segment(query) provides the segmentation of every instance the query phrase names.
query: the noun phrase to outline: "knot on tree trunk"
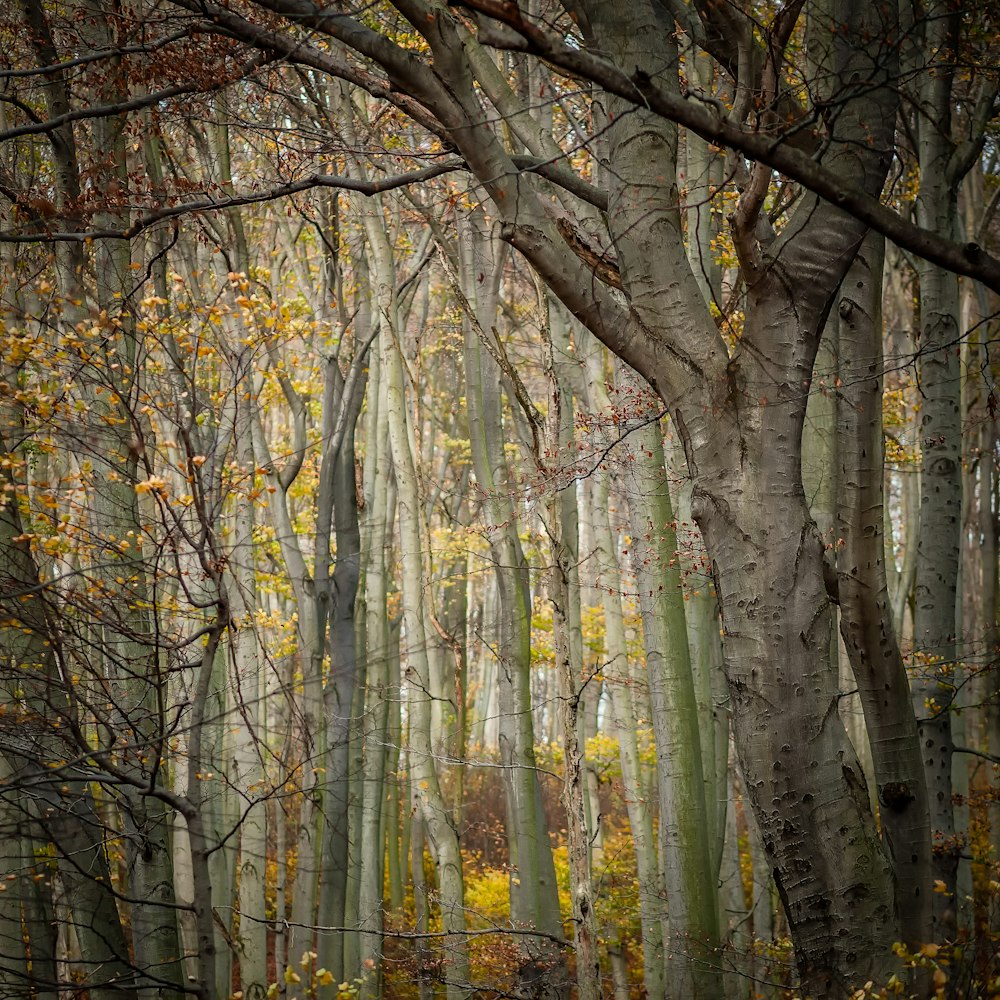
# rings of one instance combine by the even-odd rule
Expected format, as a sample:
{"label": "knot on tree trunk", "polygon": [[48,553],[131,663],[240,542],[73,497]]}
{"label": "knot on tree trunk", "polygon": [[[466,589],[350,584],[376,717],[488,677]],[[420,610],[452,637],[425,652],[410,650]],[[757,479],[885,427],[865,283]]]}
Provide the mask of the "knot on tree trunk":
{"label": "knot on tree trunk", "polygon": [[916,799],[906,782],[887,782],[880,787],[880,800],[885,806],[900,812]]}

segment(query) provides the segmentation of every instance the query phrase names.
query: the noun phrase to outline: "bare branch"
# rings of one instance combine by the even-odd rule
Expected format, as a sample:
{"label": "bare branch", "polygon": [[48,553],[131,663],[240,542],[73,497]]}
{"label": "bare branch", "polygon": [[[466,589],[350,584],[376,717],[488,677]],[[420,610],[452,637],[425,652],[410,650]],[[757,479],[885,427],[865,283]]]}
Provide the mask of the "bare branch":
{"label": "bare branch", "polygon": [[[225,87],[232,80],[225,78],[207,87],[200,83],[176,85],[114,104],[100,105],[77,109],[55,117],[12,128],[0,133],[0,143],[24,136],[51,133],[72,122],[115,116],[153,106],[177,96],[194,93],[208,93]],[[268,60],[266,56],[258,56],[249,67],[236,76],[243,77],[249,69],[256,68]]]}
{"label": "bare branch", "polygon": [[136,54],[148,54],[175,42],[207,30],[208,26],[201,22],[193,22],[181,30],[146,43],[101,50],[53,64],[17,70],[11,69],[0,70],[0,79],[11,79],[51,75],[73,68],[97,61]]}
{"label": "bare branch", "polygon": [[327,187],[355,191],[368,196],[411,184],[420,183],[453,171],[465,169],[464,161],[455,158],[417,170],[370,181],[361,181],[345,176],[330,174],[316,174],[254,193],[245,193],[222,198],[205,198],[182,202],[157,209],[145,214],[124,230],[93,230],[77,232],[57,232],[22,234],[6,231],[0,232],[0,242],[12,243],[85,241],[99,239],[131,239],[157,223],[184,215],[208,211],[216,211],[275,200],[318,187]]}

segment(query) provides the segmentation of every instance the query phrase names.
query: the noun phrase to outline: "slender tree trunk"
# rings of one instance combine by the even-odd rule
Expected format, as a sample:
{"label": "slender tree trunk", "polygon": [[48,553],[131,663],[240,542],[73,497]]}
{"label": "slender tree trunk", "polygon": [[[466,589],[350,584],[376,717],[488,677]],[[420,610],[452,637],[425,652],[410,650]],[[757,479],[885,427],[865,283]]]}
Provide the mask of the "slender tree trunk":
{"label": "slender tree trunk", "polygon": [[[355,476],[355,425],[361,404],[361,392],[352,399],[344,400],[344,379],[337,359],[327,360],[326,406],[330,409],[323,425],[329,429],[327,452],[322,463],[318,522],[325,524],[332,513],[336,553],[333,573],[329,573],[330,536],[321,528],[316,535],[323,554],[318,554],[315,573],[317,591],[328,607],[319,619],[329,622],[330,675],[323,696],[325,731],[322,763],[323,817],[323,862],[320,889],[318,922],[322,926],[346,928],[348,880],[350,876],[351,738],[355,728],[352,717],[359,668],[356,641],[355,607],[360,575],[360,543]],[[338,982],[350,972],[344,965],[345,930],[332,934],[320,933],[319,964],[331,971]],[[346,430],[338,443],[332,439],[334,414],[347,420]],[[334,444],[340,444],[335,453],[328,454]]]}
{"label": "slender tree trunk", "polygon": [[[562,800],[567,822],[567,844],[576,958],[576,978],[580,1000],[599,1000],[602,993],[596,917],[592,884],[586,781],[583,707],[585,703],[582,672],[582,645],[573,634],[572,607],[575,590],[579,607],[577,513],[568,489],[564,488],[549,495],[545,527],[551,544],[551,566],[548,576],[548,596],[552,606],[556,672],[558,678],[564,761]],[[544,340],[545,366],[549,387],[545,457],[536,452],[538,471],[557,482],[561,472],[558,463],[565,461],[572,436],[571,398],[560,376],[561,365],[554,360],[557,350],[563,359],[569,354],[565,326],[551,324],[546,289],[538,281],[536,290]]]}
{"label": "slender tree trunk", "polygon": [[367,975],[363,991],[364,1000],[380,995],[386,842],[387,835],[398,841],[396,823],[385,823],[388,750],[389,701],[392,697],[389,674],[390,632],[386,602],[387,594],[386,544],[391,515],[388,508],[390,461],[386,422],[381,418],[387,401],[378,355],[371,363],[366,431],[365,502],[363,533],[365,551],[366,667],[366,696],[363,737],[363,810],[360,835],[360,866],[359,925],[362,931],[360,951],[361,963],[377,963],[377,972]]}
{"label": "slender tree trunk", "polygon": [[[640,716],[633,697],[634,678],[628,659],[622,601],[623,590],[619,565],[619,554],[610,520],[610,486],[608,473],[601,465],[591,475],[592,520],[597,570],[605,621],[604,640],[607,662],[604,672],[607,678],[613,731],[617,736],[625,802],[636,855],[643,958],[643,979],[647,997],[663,997],[665,988],[664,951],[667,930],[664,918],[666,909],[653,832],[653,815],[643,786],[635,722]],[[597,418],[611,411],[605,387],[604,349],[593,342],[587,354],[587,390],[590,410]],[[613,972],[615,959],[611,956]]]}
{"label": "slender tree trunk", "polygon": [[845,540],[837,555],[842,633],[860,693],[872,751],[882,829],[895,874],[896,906],[905,943],[917,947],[930,938],[931,870],[929,815],[917,729],[908,695],[909,687],[892,620],[884,564],[882,474],[884,453],[882,424],[881,283],[883,258],[881,237],[868,235],[845,281],[839,305],[840,337],[844,358],[852,359],[843,370],[838,425],[841,466],[837,508],[837,535]]}
{"label": "slender tree trunk", "polygon": [[242,473],[235,499],[233,538],[229,556],[230,578],[227,585],[235,628],[230,636],[231,700],[227,713],[234,731],[233,780],[240,801],[239,854],[236,882],[240,920],[238,940],[241,989],[246,1000],[263,1000],[267,989],[267,931],[265,894],[267,838],[265,798],[267,778],[264,765],[266,750],[266,725],[262,663],[263,653],[258,636],[256,618],[258,603],[253,539],[256,465],[252,442],[254,394],[254,373],[249,368],[249,351],[230,355],[234,373],[236,461]]}
{"label": "slender tree trunk", "polygon": [[639,594],[654,734],[657,751],[657,779],[660,801],[660,858],[668,904],[670,935],[668,945],[668,990],[679,996],[717,996],[721,986],[718,952],[719,938],[717,871],[710,854],[699,710],[691,665],[674,519],[667,484],[661,433],[646,411],[639,416],[645,423],[630,436],[635,458],[632,476],[623,484],[628,498],[632,539],[632,563]]}
{"label": "slender tree trunk", "polygon": [[[912,693],[928,788],[931,827],[936,847],[933,857],[933,876],[944,884],[944,891],[933,894],[932,941],[954,937],[957,910],[956,887],[959,848],[956,842],[952,796],[952,702],[955,694],[956,612],[961,522],[960,312],[957,277],[923,261],[918,266],[920,297],[918,372],[922,397],[920,416],[921,480],[920,525],[917,544],[914,617],[915,670]],[[952,163],[951,114],[955,22],[944,4],[932,3],[924,24],[924,45],[936,67],[920,77],[918,150],[922,183],[916,206],[919,224],[951,237],[957,220],[957,184]]]}

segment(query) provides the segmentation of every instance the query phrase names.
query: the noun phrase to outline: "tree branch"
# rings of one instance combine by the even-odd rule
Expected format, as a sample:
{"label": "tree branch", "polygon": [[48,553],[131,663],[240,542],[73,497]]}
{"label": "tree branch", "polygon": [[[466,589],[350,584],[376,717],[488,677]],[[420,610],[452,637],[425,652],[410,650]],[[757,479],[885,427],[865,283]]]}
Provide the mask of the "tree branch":
{"label": "tree branch", "polygon": [[[185,84],[177,85],[114,104],[100,105],[77,109],[55,117],[12,128],[0,133],[0,143],[24,136],[51,133],[66,125],[77,121],[114,116],[153,106],[171,98],[192,93],[208,93],[222,88],[232,81],[224,77],[207,87],[201,84]],[[249,69],[255,68],[267,61],[266,57],[260,56],[252,62]],[[249,70],[245,69],[235,78],[242,78]]]}
{"label": "tree branch", "polygon": [[[125,230],[85,230],[70,232],[57,231],[24,233],[0,230],[0,243],[35,243],[80,242],[96,239],[131,239],[157,223],[185,215],[209,211],[217,211],[275,200],[318,187],[325,187],[353,191],[370,196],[409,185],[422,183],[451,172],[468,170],[467,164],[461,158],[452,158],[443,162],[405,173],[388,176],[377,180],[363,181],[340,175],[319,173],[258,192],[249,192],[222,198],[202,198],[164,206],[146,213]],[[604,211],[607,205],[606,195],[562,166],[528,156],[516,156],[511,159],[520,172],[535,173]],[[7,196],[16,196],[16,192],[10,191]]]}
{"label": "tree branch", "polygon": [[0,80],[32,77],[43,75],[52,75],[62,71],[105,59],[117,59],[123,56],[138,54],[148,54],[175,42],[206,30],[208,26],[200,22],[194,22],[185,28],[147,43],[101,50],[61,62],[19,70],[8,69],[0,70]]}
{"label": "tree branch", "polygon": [[953,753],[962,753],[976,756],[991,762],[996,765],[1000,765],[1000,757],[974,748],[962,746],[952,746]]}
{"label": "tree branch", "polygon": [[182,202],[146,213],[125,230],[106,229],[77,232],[58,232],[21,234],[0,230],[0,242],[15,243],[38,242],[67,242],[100,239],[131,239],[157,223],[184,215],[208,211],[215,211],[275,200],[318,187],[328,187],[354,191],[369,196],[411,184],[420,183],[453,171],[466,169],[464,160],[454,158],[418,170],[370,181],[362,181],[336,174],[313,174],[303,179],[272,187],[260,192],[239,194],[223,198],[205,198]]}
{"label": "tree branch", "polygon": [[507,0],[461,0],[457,5],[488,15],[513,27],[529,42],[533,52],[564,71],[588,79],[615,94],[687,128],[711,143],[737,149],[749,158],[767,164],[892,240],[896,245],[946,269],[978,280],[1000,294],[1000,261],[975,243],[962,244],[915,225],[807,154],[789,144],[787,134],[749,131],[719,114],[717,110],[690,98],[665,92],[643,73],[630,73],[589,52],[565,44],[560,37],[526,20],[517,5]]}

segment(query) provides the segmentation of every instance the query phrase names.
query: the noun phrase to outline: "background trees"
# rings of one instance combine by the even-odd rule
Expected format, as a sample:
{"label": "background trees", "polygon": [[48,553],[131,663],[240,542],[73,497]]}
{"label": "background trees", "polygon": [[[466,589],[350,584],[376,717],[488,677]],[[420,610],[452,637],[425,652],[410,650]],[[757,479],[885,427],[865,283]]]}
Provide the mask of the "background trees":
{"label": "background trees", "polygon": [[[0,527],[4,653],[2,978],[9,995],[266,996],[515,993],[707,997],[785,987],[819,998],[868,989],[989,993],[995,969],[995,520],[992,341],[995,70],[988,60],[993,15],[867,4],[730,7],[404,3],[334,10],[296,0],[230,7],[186,0],[159,6],[52,7],[27,0],[3,21],[3,517]],[[803,439],[821,455],[822,490],[804,470]]]}

